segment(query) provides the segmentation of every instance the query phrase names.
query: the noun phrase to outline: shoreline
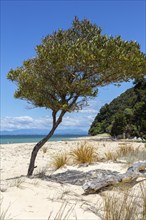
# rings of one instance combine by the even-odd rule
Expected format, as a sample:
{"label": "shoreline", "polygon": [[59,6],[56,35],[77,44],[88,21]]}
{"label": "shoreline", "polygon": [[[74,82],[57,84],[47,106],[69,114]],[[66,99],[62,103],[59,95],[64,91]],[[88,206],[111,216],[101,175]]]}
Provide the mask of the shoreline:
{"label": "shoreline", "polygon": [[[111,135],[105,134],[101,134],[93,136],[87,135],[68,135],[68,138],[67,135],[56,135],[51,137],[46,143],[65,141],[91,141],[100,142],[104,141],[109,142],[116,142],[139,143],[145,143],[146,141],[146,140],[138,139],[132,138],[134,139],[115,139],[110,136]],[[40,141],[45,135],[1,135],[0,138],[0,145],[18,144],[34,144],[34,145]],[[5,142],[2,138],[2,136],[8,137],[12,137],[16,140],[13,142],[9,142],[8,140],[6,144]],[[41,136],[41,138],[37,140],[29,142],[28,138],[36,137],[33,139],[36,139],[40,137]],[[23,137],[24,141],[18,141],[20,137]]]}

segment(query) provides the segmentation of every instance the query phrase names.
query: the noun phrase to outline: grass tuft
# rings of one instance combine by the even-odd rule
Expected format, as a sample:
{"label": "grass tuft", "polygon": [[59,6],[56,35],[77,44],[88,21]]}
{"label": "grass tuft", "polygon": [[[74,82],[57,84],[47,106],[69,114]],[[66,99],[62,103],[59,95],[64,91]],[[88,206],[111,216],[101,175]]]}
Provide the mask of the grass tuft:
{"label": "grass tuft", "polygon": [[48,220],[69,220],[70,218],[70,216],[73,212],[75,208],[76,204],[74,204],[69,207],[68,208],[68,203],[66,202],[64,202],[61,206],[58,212],[56,213],[55,217],[52,217],[52,213],[51,212],[48,218]]}
{"label": "grass tuft", "polygon": [[127,144],[121,144],[123,145],[119,144],[121,145],[119,149],[115,152],[110,151],[106,153],[105,154],[105,158],[106,160],[117,161],[119,159],[125,160],[128,165],[129,163],[129,165],[137,161],[141,160],[145,160],[146,158],[146,151],[144,150],[140,150],[138,146],[138,148],[135,148],[131,145],[128,146]]}
{"label": "grass tuft", "polygon": [[97,153],[96,153],[94,148],[89,143],[85,142],[83,143],[77,148],[71,151],[70,155],[72,156],[76,164],[88,163],[91,164],[91,163],[97,161],[95,160],[99,160],[98,159]]}
{"label": "grass tuft", "polygon": [[118,157],[118,153],[117,152],[113,152],[109,151],[110,152],[105,153],[105,158],[106,160],[117,161]]}
{"label": "grass tuft", "polygon": [[146,150],[144,149],[145,150],[140,150],[139,147],[135,148],[134,149],[131,145],[129,146],[121,146],[119,150],[117,151],[118,155],[118,157],[124,159],[128,165],[130,165],[135,162],[137,161],[144,160],[146,159]]}
{"label": "grass tuft", "polygon": [[89,210],[96,215],[102,220],[138,220],[139,210],[136,200],[137,198],[129,194],[129,191],[126,191],[124,194],[119,192],[119,194],[118,195],[114,194],[104,194],[103,197],[103,202],[92,205],[87,206],[87,210]]}
{"label": "grass tuft", "polygon": [[59,154],[55,156],[54,157],[52,163],[52,164],[55,169],[56,170],[62,167],[66,164],[67,164],[68,160],[66,153],[62,153],[60,154]]}
{"label": "grass tuft", "polygon": [[111,196],[107,195],[104,199],[104,220],[109,220],[113,219],[118,220],[137,220],[138,216],[138,209],[136,203],[136,198],[127,196],[129,195],[127,194],[129,193],[125,193],[124,196],[120,197],[120,198],[114,195]]}

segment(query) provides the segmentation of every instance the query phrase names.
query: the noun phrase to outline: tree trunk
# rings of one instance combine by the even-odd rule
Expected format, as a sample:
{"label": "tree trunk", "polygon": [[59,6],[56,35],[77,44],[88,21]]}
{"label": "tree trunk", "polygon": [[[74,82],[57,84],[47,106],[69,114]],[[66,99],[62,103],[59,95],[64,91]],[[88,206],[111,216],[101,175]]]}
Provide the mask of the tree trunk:
{"label": "tree trunk", "polygon": [[47,136],[43,138],[40,142],[37,143],[33,149],[32,154],[31,152],[31,157],[29,166],[27,174],[27,176],[31,176],[33,173],[35,166],[35,160],[38,152],[41,148],[51,137],[54,133],[54,132],[58,126],[61,122],[64,114],[65,114],[65,112],[61,112],[61,113],[57,121],[54,121],[53,126],[51,130]]}

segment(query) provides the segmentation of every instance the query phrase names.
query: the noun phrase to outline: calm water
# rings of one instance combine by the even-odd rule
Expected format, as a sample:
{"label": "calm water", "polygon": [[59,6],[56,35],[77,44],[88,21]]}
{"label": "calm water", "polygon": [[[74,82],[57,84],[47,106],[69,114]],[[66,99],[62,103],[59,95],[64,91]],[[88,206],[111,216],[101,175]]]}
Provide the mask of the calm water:
{"label": "calm water", "polygon": [[[42,139],[42,138],[46,136],[44,135],[0,135],[0,143],[3,144],[21,143],[33,143],[37,142]],[[48,141],[55,141],[68,140],[72,138],[87,136],[85,135],[55,135]]]}

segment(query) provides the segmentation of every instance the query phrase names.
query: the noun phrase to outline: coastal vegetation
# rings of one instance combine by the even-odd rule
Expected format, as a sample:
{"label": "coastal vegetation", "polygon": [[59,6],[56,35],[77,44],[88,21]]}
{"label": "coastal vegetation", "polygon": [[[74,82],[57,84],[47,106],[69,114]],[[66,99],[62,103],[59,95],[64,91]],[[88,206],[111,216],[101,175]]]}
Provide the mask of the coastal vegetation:
{"label": "coastal vegetation", "polygon": [[76,148],[77,149],[72,150],[70,154],[72,157],[75,163],[78,164],[88,163],[90,164],[96,161],[97,161],[98,157],[94,147],[90,144],[86,142],[82,143],[81,144],[81,145]]}
{"label": "coastal vegetation", "polygon": [[97,115],[94,120],[89,130],[89,134],[94,135],[107,132],[113,136],[125,138],[137,137],[146,138],[146,79],[144,78],[140,80],[135,82],[135,86],[133,88],[129,89],[111,102],[112,103],[106,104],[102,107]]}
{"label": "coastal vegetation", "polygon": [[[102,220],[135,220],[139,219],[144,220],[146,219],[146,188],[144,184],[140,184],[139,197],[131,191],[130,187],[128,188],[123,186],[123,190],[120,190],[120,188],[117,188],[117,195],[114,191],[114,194],[108,193],[102,193],[103,200],[103,204],[97,204],[91,205],[86,209],[89,210],[94,213]],[[141,205],[138,205],[140,201]]]}
{"label": "coastal vegetation", "polygon": [[[12,68],[8,74],[7,78],[17,84],[17,89],[15,93],[15,97],[27,101],[36,107],[41,107],[52,110],[52,128],[48,135],[35,145],[32,151],[27,176],[31,176],[34,170],[37,153],[53,134],[61,122],[65,114],[81,109],[88,104],[88,98],[95,97],[98,92],[98,87],[107,85],[111,83],[117,83],[140,77],[140,78],[146,75],[146,55],[140,51],[140,45],[134,41],[125,41],[119,36],[114,37],[103,34],[101,28],[86,19],[80,21],[75,17],[71,27],[66,30],[59,29],[59,30],[47,36],[43,39],[41,44],[36,46],[36,57],[24,61],[22,66],[14,70]],[[142,107],[138,106],[137,108],[141,111]],[[130,113],[128,112],[128,118]]]}
{"label": "coastal vegetation", "polygon": [[62,167],[67,164],[68,160],[68,158],[66,154],[67,153],[60,153],[62,154],[58,154],[53,157],[53,159],[52,164],[55,169],[56,170]]}
{"label": "coastal vegetation", "polygon": [[69,152],[64,152],[56,155],[52,157],[52,162],[51,160],[52,167],[56,170],[66,165],[75,165],[86,164],[88,165],[94,163],[108,161],[118,162],[119,161],[124,161],[126,165],[130,165],[137,161],[141,161],[145,160],[146,156],[146,151],[144,148],[143,150],[138,147],[134,148],[132,144],[128,144],[123,142],[122,145],[118,143],[118,148],[115,150],[107,150],[102,157],[100,156],[99,155],[99,149],[97,148],[95,149],[92,144],[91,144],[87,142],[83,142],[77,147]]}

